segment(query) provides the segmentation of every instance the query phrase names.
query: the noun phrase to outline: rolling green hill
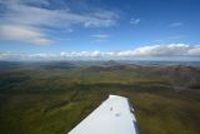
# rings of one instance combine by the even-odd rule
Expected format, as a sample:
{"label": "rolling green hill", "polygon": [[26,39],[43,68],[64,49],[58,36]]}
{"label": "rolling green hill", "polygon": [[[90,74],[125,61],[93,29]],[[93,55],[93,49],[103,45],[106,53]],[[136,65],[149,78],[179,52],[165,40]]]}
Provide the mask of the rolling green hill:
{"label": "rolling green hill", "polygon": [[115,94],[128,97],[135,107],[137,121],[141,134],[199,134],[200,130],[199,126],[200,122],[200,68],[181,65],[159,65],[153,66],[129,64],[105,63],[89,63],[54,62],[50,63],[1,63],[0,72],[0,134],[62,134],[66,133],[74,127],[79,122],[107,98],[109,94]]}

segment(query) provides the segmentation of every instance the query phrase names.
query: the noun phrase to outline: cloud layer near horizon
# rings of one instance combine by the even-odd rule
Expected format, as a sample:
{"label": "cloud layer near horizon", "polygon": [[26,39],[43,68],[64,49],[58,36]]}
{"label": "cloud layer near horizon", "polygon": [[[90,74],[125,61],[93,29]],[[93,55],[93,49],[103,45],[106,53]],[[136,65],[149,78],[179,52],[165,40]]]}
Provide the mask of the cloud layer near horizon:
{"label": "cloud layer near horizon", "polygon": [[167,45],[153,45],[141,47],[134,49],[130,50],[112,51],[97,51],[99,50],[91,51],[77,51],[67,52],[63,51],[58,54],[47,53],[27,54],[19,54],[8,52],[1,52],[0,55],[0,60],[60,60],[79,59],[79,60],[86,59],[111,59],[109,58],[116,59],[123,59],[137,57],[169,57],[186,56],[184,57],[195,56],[200,57],[200,45],[196,45],[178,44],[169,44]]}

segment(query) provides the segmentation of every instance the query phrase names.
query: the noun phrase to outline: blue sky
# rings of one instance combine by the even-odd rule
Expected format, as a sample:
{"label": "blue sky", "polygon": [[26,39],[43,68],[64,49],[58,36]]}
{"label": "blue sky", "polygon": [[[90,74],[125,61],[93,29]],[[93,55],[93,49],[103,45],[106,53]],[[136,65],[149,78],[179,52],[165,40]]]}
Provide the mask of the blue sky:
{"label": "blue sky", "polygon": [[39,0],[0,0],[0,59],[11,59],[14,57],[17,59],[30,59],[34,58],[59,59],[77,57],[113,57],[111,58],[128,57],[167,56],[181,56],[196,57],[200,56],[200,32],[199,28],[200,20],[200,0],[112,0]]}

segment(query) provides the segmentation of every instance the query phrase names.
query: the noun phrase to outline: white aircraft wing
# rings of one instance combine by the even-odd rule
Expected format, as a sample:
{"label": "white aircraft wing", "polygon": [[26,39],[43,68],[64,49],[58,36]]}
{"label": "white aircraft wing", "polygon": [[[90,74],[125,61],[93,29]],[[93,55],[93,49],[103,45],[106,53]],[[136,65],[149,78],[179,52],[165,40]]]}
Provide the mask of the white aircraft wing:
{"label": "white aircraft wing", "polygon": [[138,131],[136,124],[136,120],[134,115],[132,112],[134,111],[132,107],[128,104],[128,99],[124,97],[114,95],[110,95],[108,99],[106,100],[96,109],[81,122],[67,134],[139,134]]}

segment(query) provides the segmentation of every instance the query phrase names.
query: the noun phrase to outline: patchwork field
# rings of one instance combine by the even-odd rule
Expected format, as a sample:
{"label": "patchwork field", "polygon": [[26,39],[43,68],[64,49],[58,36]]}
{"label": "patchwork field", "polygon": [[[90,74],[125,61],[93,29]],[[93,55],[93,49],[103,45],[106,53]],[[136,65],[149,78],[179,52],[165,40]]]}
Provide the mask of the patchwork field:
{"label": "patchwork field", "polygon": [[139,128],[141,134],[200,134],[200,125],[200,68],[196,67],[180,65],[151,65],[121,64],[113,62],[88,63],[68,62],[36,63],[22,63],[0,62],[0,134],[65,134],[70,130],[86,116],[107,98],[109,94],[115,94],[128,97],[135,107],[135,112]]}

